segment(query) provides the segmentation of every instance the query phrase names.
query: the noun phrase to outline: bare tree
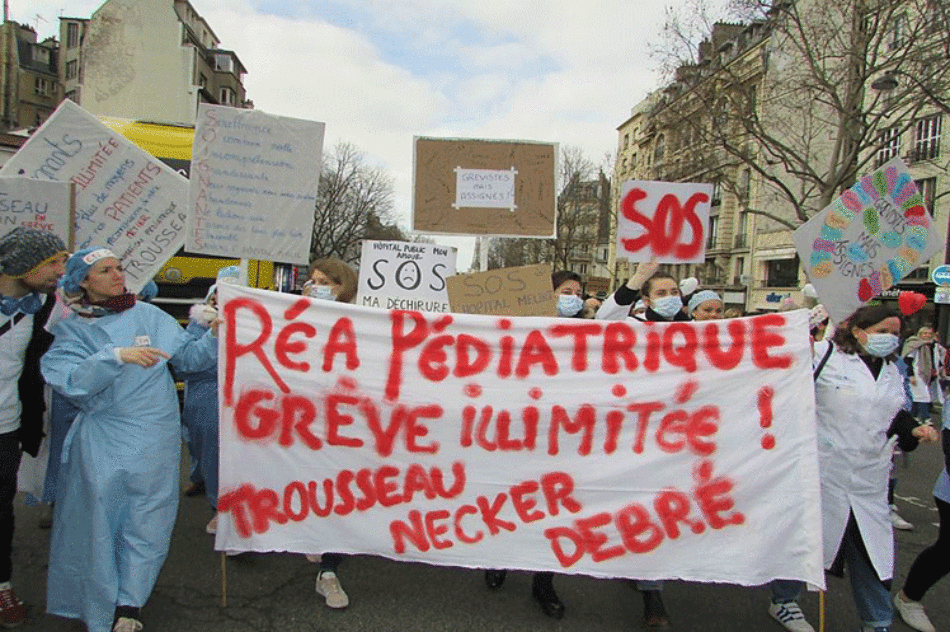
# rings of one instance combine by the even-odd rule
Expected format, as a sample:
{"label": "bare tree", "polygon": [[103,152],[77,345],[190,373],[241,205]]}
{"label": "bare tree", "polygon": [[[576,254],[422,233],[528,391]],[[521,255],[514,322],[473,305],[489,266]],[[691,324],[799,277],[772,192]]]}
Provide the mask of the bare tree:
{"label": "bare tree", "polygon": [[[946,112],[950,83],[950,44],[947,39],[948,3],[944,0],[733,0],[731,17],[741,19],[740,24],[712,24],[703,0],[692,0],[684,13],[668,13],[663,45],[654,49],[672,80],[655,113],[657,126],[681,129],[703,158],[694,166],[718,172],[724,185],[740,191],[742,184],[726,177],[740,166],[758,175],[765,187],[758,197],[760,207],[747,209],[793,228],[826,206],[861,174],[873,170],[881,144],[909,132],[920,116],[937,109]],[[912,160],[933,158],[911,152]],[[728,37],[715,38],[717,30]],[[704,40],[696,37],[705,28]]]}
{"label": "bare tree", "polygon": [[353,145],[346,143],[339,143],[323,158],[311,245],[312,258],[335,257],[351,262],[358,260],[360,255],[359,243],[363,238],[378,239],[405,239],[404,235],[393,220],[393,185],[391,177],[382,169],[368,164],[364,154]]}

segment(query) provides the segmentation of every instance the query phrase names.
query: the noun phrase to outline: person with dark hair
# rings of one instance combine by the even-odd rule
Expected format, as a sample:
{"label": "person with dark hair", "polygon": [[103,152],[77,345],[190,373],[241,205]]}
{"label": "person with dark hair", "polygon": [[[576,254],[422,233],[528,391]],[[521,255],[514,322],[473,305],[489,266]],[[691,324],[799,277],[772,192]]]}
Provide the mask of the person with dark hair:
{"label": "person with dark hair", "polygon": [[137,632],[142,629],[139,611],[149,597],[168,552],[178,505],[178,484],[181,447],[179,407],[176,389],[167,362],[182,371],[197,371],[217,362],[217,322],[201,339],[192,337],[169,315],[153,305],[141,302],[125,288],[125,276],[118,258],[106,248],[86,248],[75,253],[67,264],[60,295],[73,312],[51,328],[55,340],[41,361],[42,374],[52,388],[81,408],[64,440],[61,478],[55,503],[47,586],[47,612],[84,621],[89,632]]}
{"label": "person with dark hair", "polygon": [[552,273],[552,284],[557,306],[558,317],[579,317],[584,307],[582,287],[582,276],[570,270],[559,270]]}
{"label": "person with dark hair", "polygon": [[683,310],[683,305],[678,282],[671,274],[659,271],[659,266],[654,259],[649,262],[639,264],[633,276],[604,301],[596,315],[597,320],[621,320],[627,316],[631,307],[641,298],[647,308],[643,319],[654,322],[677,321],[687,321],[691,319]]}
{"label": "person with dark hair", "polygon": [[[900,344],[901,317],[888,306],[863,306],[837,328],[831,340],[814,343],[816,407],[825,568],[838,576],[846,564],[863,632],[887,632],[894,616],[889,590],[893,569],[893,532],[888,516],[887,493],[892,442],[896,440],[902,450],[913,450],[919,441],[936,442],[937,434],[932,426],[919,424],[903,407],[903,378],[895,362]],[[776,601],[775,588],[770,614],[785,625],[780,616],[782,607],[792,603],[795,610],[802,583],[784,580],[786,601]]]}
{"label": "person with dark hair", "polygon": [[42,416],[45,408],[42,378],[40,374],[40,358],[52,342],[52,337],[44,328],[55,304],[55,290],[59,279],[64,274],[67,255],[66,246],[60,238],[49,232],[19,227],[0,237],[0,344],[0,468],[0,626],[11,627],[22,624],[26,617],[26,608],[16,595],[11,584],[12,572],[12,546],[14,526],[14,500],[17,490],[17,476],[23,452],[37,457],[44,434]]}

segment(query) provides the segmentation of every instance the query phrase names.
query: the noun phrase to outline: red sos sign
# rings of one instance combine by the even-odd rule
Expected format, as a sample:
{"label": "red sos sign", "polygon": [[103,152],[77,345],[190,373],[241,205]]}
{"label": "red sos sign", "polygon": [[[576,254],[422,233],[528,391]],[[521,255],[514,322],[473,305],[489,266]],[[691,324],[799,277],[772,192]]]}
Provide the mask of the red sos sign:
{"label": "red sos sign", "polygon": [[694,259],[702,252],[704,244],[704,234],[703,223],[696,211],[696,206],[710,202],[710,196],[702,192],[693,193],[683,204],[678,196],[672,193],[667,193],[661,197],[655,208],[648,207],[643,203],[649,197],[646,191],[639,187],[633,187],[622,199],[622,215],[626,220],[640,226],[644,231],[640,236],[633,238],[620,238],[620,244],[626,253],[637,253],[645,250],[659,258],[674,259],[687,261]]}

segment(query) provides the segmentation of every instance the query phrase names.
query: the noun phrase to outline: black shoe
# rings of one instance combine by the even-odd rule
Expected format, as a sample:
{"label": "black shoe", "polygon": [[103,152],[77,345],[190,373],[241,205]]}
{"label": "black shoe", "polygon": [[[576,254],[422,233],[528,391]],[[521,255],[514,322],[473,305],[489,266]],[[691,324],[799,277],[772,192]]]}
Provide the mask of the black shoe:
{"label": "black shoe", "polygon": [[507,571],[505,570],[490,569],[485,571],[485,575],[484,576],[487,587],[491,590],[497,590],[501,588],[506,578]]}
{"label": "black shoe", "polygon": [[197,483],[192,482],[187,485],[184,490],[184,495],[188,497],[192,497],[199,496],[205,494],[206,490],[205,483],[201,482]]}
{"label": "black shoe", "polygon": [[664,605],[660,591],[654,590],[645,590],[642,592],[644,604],[644,617],[647,628],[652,629],[657,629],[669,627],[669,621],[667,612]]}
{"label": "black shoe", "polygon": [[565,607],[552,587],[541,588],[535,583],[532,588],[532,596],[537,601],[545,615],[557,619],[561,619],[564,617]]}

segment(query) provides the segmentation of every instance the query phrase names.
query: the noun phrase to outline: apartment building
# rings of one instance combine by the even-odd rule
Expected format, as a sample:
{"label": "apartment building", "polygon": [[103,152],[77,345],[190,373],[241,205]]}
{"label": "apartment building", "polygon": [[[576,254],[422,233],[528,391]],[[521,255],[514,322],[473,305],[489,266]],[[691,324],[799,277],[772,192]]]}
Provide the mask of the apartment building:
{"label": "apartment building", "polygon": [[6,20],[0,27],[0,64],[0,131],[24,128],[35,128],[45,121],[62,99],[62,90],[57,71],[58,49],[56,39],[50,38],[37,42],[37,33],[32,27]]}

